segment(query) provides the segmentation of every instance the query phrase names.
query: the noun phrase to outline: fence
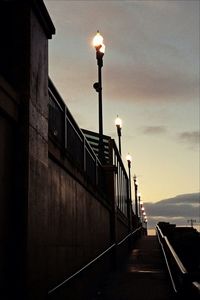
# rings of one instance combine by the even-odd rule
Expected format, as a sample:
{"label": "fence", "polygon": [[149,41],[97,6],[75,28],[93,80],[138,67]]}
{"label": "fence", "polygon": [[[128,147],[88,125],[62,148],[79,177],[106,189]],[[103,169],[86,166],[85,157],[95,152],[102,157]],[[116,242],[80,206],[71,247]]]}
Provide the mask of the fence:
{"label": "fence", "polygon": [[70,112],[65,104],[51,81],[49,79],[49,137],[60,149],[64,150],[65,154],[73,163],[79,170],[79,171],[84,173],[84,175],[92,185],[96,187],[105,195],[106,190],[105,181],[104,171],[100,162],[87,140],[85,136],[75,121]]}
{"label": "fence", "polygon": [[161,247],[165,260],[168,271],[173,288],[175,293],[177,293],[180,297],[180,299],[191,299],[195,300],[200,299],[200,286],[199,282],[195,281],[189,273],[185,267],[167,238],[163,233],[160,227],[157,224],[156,229],[157,236]]}
{"label": "fence", "polygon": [[[81,130],[75,121],[70,112],[58,93],[50,79],[49,81],[49,136],[57,146],[64,150],[67,157],[76,165],[79,170],[85,174],[90,183],[96,186],[105,194],[106,192],[105,176],[103,167],[98,157],[99,151],[99,134],[86,130]],[[104,135],[103,138],[103,144],[105,164],[109,164],[115,166],[115,197],[118,209],[127,217],[128,215],[128,203],[129,197],[128,188],[129,190],[128,181],[128,177],[120,155],[114,140],[109,137]]]}
{"label": "fence", "polygon": [[129,180],[124,166],[120,155],[114,140],[110,140],[110,152],[111,150],[110,157],[110,164],[114,165],[116,170],[115,175],[115,197],[117,204],[118,209],[126,216],[128,216],[128,212],[129,206],[128,208],[129,194]]}
{"label": "fence", "polygon": [[[129,194],[128,190],[129,188],[128,181],[128,177],[120,155],[117,147],[114,140],[109,137],[110,136],[103,135],[103,147],[104,151],[105,163],[109,165],[113,165],[115,168],[115,197],[117,204],[118,209],[127,217],[128,213],[128,204]],[[97,156],[99,152],[99,135],[96,133],[91,131],[85,130],[83,130],[84,133],[91,146],[96,154]]]}

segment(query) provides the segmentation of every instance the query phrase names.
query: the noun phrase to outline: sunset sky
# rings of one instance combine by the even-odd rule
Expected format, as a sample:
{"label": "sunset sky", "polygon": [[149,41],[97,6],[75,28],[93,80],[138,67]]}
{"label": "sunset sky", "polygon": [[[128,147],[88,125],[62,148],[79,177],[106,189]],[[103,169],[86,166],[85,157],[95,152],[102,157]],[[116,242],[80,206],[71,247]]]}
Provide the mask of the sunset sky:
{"label": "sunset sky", "polygon": [[199,155],[200,104],[199,97],[199,27],[200,1],[168,0],[109,1],[105,0],[89,1],[61,1],[44,0],[56,29],[56,34],[49,43],[49,74],[57,88],[80,127],[94,131],[98,131],[98,96],[93,88],[93,84],[97,79],[97,68],[95,52],[91,42],[98,29],[103,36],[106,47],[103,70],[103,92],[104,134],[109,135],[117,140],[116,131],[114,120],[118,114],[123,120],[122,137],[122,153],[124,160],[128,152],[133,156],[132,169],[132,175],[136,174],[138,178],[140,191],[152,224],[157,220],[166,220],[186,225],[188,219],[193,218],[198,221],[199,215],[199,170],[200,166]]}

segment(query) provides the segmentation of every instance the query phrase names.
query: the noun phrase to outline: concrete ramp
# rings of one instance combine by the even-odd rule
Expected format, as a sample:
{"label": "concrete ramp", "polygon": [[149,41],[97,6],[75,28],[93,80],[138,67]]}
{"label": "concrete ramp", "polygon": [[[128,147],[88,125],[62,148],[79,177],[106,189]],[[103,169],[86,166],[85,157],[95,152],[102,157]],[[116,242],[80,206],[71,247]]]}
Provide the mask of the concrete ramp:
{"label": "concrete ramp", "polygon": [[104,282],[97,292],[97,295],[92,300],[166,300],[173,299],[173,293],[160,248],[156,236],[145,236],[138,240],[128,259],[124,265],[117,271],[107,275]]}

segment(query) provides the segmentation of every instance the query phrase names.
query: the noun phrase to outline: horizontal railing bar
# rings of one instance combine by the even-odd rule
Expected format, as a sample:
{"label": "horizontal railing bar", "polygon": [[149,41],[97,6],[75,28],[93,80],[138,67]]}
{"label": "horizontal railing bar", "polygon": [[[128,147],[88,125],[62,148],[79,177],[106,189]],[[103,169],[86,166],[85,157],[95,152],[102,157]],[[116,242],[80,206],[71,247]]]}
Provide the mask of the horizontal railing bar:
{"label": "horizontal railing bar", "polygon": [[200,296],[200,283],[196,281],[192,282],[192,284],[195,289],[198,293]]}
{"label": "horizontal railing bar", "polygon": [[156,229],[158,232],[157,237],[158,235],[158,239],[162,249],[164,257],[167,267],[171,281],[173,288],[176,294],[178,292],[176,288],[175,281],[174,283],[173,275],[172,275],[170,267],[168,261],[167,256],[164,249],[163,244],[161,241],[160,236],[161,234],[161,238],[165,238],[164,237],[159,227],[157,226],[156,225]]}
{"label": "horizontal railing bar", "polygon": [[53,94],[53,97],[62,109],[64,112],[64,108],[66,105],[58,91],[50,78],[49,77],[48,84],[48,91],[51,92],[52,96]]}
{"label": "horizontal railing bar", "polygon": [[112,248],[116,246],[115,242],[114,244],[113,244],[103,252],[94,259],[87,264],[79,270],[65,280],[61,283],[49,291],[48,294],[50,294],[63,285],[72,279],[76,276],[78,275],[87,268],[95,262],[104,255],[109,252]]}
{"label": "horizontal railing bar", "polygon": [[138,228],[129,234],[119,242],[118,241],[117,246],[121,245],[122,243],[132,235],[138,231],[141,230],[142,227],[140,227]]}
{"label": "horizontal railing bar", "polygon": [[121,245],[126,239],[141,229],[143,227],[139,227],[141,228],[138,228],[129,234],[122,240],[118,243],[114,243],[108,248],[95,258],[83,267],[73,274],[66,279],[55,287],[51,289],[48,293],[49,294],[50,294],[68,282],[72,279],[79,275],[81,272],[85,270],[94,263],[107,253],[112,249],[117,246]]}
{"label": "horizontal railing bar", "polygon": [[170,250],[170,251],[174,258],[179,268],[183,275],[187,274],[188,273],[186,269],[182,263],[178,256],[171,245],[167,237],[166,236],[164,237],[167,245]]}
{"label": "horizontal railing bar", "polygon": [[[92,136],[99,138],[99,133],[98,133],[84,129],[81,130],[87,135]],[[111,138],[108,136],[103,134],[103,140],[108,140]]]}
{"label": "horizontal railing bar", "polygon": [[67,122],[69,122],[71,126],[80,140],[82,143],[84,139],[84,135],[83,134],[78,127],[74,125],[74,121],[69,118],[67,114],[65,117],[66,117]]}
{"label": "horizontal railing bar", "polygon": [[160,230],[159,226],[157,226],[158,230],[160,231],[162,235],[161,235],[164,240],[165,238],[165,241],[172,255],[178,266],[180,271],[181,271],[182,274],[186,274],[188,273],[186,269],[179,258],[175,251],[171,245],[167,237],[163,235],[161,229]]}
{"label": "horizontal railing bar", "polygon": [[[168,239],[162,232],[158,225],[156,227],[157,234],[164,256],[168,270],[173,287],[175,292],[178,293],[175,282],[173,278],[172,271],[169,264],[166,252],[164,248],[162,240],[163,241],[165,241],[165,243],[169,250],[171,255],[176,263],[182,275],[182,279],[187,278],[188,272],[179,258],[174,249],[170,243]],[[196,287],[194,283],[195,282],[191,283],[194,287],[199,288],[199,293],[200,291],[200,285],[199,283],[199,287]]]}

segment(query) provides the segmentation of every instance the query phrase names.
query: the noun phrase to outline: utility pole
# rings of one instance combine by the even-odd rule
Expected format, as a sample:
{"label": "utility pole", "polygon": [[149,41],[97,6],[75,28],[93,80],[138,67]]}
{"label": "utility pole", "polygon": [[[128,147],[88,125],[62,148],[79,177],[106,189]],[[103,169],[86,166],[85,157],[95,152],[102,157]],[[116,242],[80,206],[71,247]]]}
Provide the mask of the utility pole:
{"label": "utility pole", "polygon": [[196,223],[196,219],[191,219],[187,220],[188,224],[189,222],[191,226],[193,229],[193,224]]}

